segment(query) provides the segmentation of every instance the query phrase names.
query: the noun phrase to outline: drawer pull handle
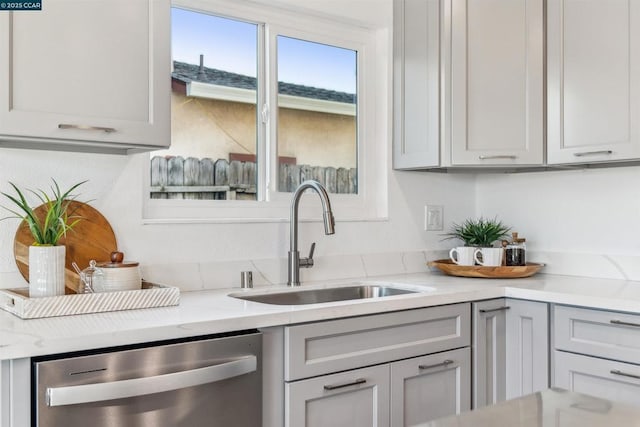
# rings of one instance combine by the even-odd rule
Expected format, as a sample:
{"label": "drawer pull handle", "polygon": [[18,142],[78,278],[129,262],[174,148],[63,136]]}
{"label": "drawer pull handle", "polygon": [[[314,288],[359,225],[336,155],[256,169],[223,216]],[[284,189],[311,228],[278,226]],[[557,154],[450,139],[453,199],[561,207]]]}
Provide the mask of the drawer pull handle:
{"label": "drawer pull handle", "polygon": [[600,150],[598,151],[582,152],[574,153],[574,156],[579,157],[594,155],[609,155],[613,154],[613,150]]}
{"label": "drawer pull handle", "polygon": [[479,313],[485,314],[483,313],[488,313],[500,311],[505,311],[510,309],[510,307],[508,306],[503,306],[505,307],[501,307],[490,309],[481,309],[480,308]]}
{"label": "drawer pull handle", "polygon": [[84,125],[70,124],[58,124],[58,128],[61,129],[69,129],[86,130],[101,131],[107,133],[111,133],[116,132],[116,128]]}
{"label": "drawer pull handle", "polygon": [[640,375],[631,374],[623,372],[619,370],[611,370],[610,373],[616,375],[628,377],[636,379],[640,379]]}
{"label": "drawer pull handle", "polygon": [[613,324],[627,326],[636,327],[640,327],[640,324],[636,323],[628,322],[617,320],[611,320],[610,323]]}
{"label": "drawer pull handle", "polygon": [[483,160],[502,159],[514,160],[518,158],[517,157],[516,155],[493,155],[489,156],[482,155],[478,156],[479,160]]}
{"label": "drawer pull handle", "polygon": [[367,380],[363,378],[359,378],[351,382],[344,383],[331,385],[324,385],[324,389],[328,391],[334,390],[351,386],[358,385],[366,383]]}
{"label": "drawer pull handle", "polygon": [[445,367],[449,365],[454,363],[454,361],[448,359],[444,361],[443,362],[431,365],[420,365],[417,367],[421,370],[432,369],[432,368],[441,367]]}

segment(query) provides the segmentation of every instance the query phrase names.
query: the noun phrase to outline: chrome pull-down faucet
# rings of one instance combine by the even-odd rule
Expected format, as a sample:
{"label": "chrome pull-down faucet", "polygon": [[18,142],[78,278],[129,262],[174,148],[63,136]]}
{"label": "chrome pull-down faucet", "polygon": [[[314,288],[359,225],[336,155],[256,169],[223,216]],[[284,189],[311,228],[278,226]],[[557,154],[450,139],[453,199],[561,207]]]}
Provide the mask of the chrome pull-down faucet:
{"label": "chrome pull-down faucet", "polygon": [[313,180],[307,180],[300,184],[294,193],[291,204],[290,219],[290,249],[288,253],[288,286],[300,286],[300,268],[309,268],[313,266],[313,255],[315,248],[315,243],[312,243],[308,258],[301,258],[298,249],[298,207],[300,199],[305,190],[312,189],[317,193],[320,198],[323,210],[323,220],[326,235],[330,235],[335,233],[335,222],[332,211],[328,194],[324,186],[317,181]]}

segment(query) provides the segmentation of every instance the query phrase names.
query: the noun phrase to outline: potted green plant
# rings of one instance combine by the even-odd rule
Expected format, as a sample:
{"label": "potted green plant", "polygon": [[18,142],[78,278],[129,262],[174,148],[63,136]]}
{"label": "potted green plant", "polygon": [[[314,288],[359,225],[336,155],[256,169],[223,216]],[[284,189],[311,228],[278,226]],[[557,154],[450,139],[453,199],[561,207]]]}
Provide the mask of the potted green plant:
{"label": "potted green plant", "polygon": [[492,247],[494,242],[501,239],[507,235],[511,228],[496,219],[486,219],[481,217],[478,219],[467,219],[461,224],[453,223],[450,232],[444,235],[448,236],[444,240],[457,238],[463,241],[465,246],[486,247]]}
{"label": "potted green plant", "polygon": [[29,291],[30,297],[38,297],[64,295],[65,283],[65,256],[66,248],[58,244],[59,240],[77,225],[81,218],[70,212],[70,204],[77,196],[71,193],[86,181],[75,184],[63,192],[56,181],[52,178],[51,195],[42,190],[26,190],[36,196],[42,206],[32,209],[25,196],[25,192],[21,191],[15,183],[9,182],[16,194],[15,196],[0,192],[16,206],[12,208],[2,207],[14,215],[2,219],[15,218],[23,220],[28,226],[34,241],[29,248]]}
{"label": "potted green plant", "polygon": [[481,217],[477,219],[466,219],[462,224],[453,224],[450,232],[446,234],[447,239],[461,239],[464,243],[464,247],[460,247],[454,248],[449,251],[449,258],[457,264],[468,265],[478,264],[493,267],[502,265],[504,258],[504,248],[494,248],[492,243],[505,237],[511,228],[496,219],[485,219]]}
{"label": "potted green plant", "polygon": [[468,265],[479,264],[483,266],[498,266],[502,265],[504,257],[504,251],[502,247],[498,248],[493,247],[494,242],[501,239],[506,236],[510,228],[496,218],[492,219],[485,219],[482,216],[478,219],[467,219],[461,224],[454,223],[450,232],[445,235],[449,236],[444,240],[456,238],[464,241],[465,247],[452,248],[449,254],[452,261],[458,264]]}

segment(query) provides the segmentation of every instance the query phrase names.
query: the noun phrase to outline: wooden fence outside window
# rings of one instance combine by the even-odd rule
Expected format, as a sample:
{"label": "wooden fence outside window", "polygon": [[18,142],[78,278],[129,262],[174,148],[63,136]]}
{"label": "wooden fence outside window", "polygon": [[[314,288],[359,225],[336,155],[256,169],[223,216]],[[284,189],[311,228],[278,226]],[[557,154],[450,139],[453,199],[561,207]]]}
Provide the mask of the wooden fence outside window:
{"label": "wooden fence outside window", "polygon": [[[206,199],[215,200],[256,199],[256,162],[234,160],[229,162],[225,159],[213,160],[209,158],[200,159],[192,157],[184,158],[180,156],[154,156],[151,160],[151,186],[150,191],[152,199]],[[302,181],[309,179],[315,179],[324,185],[330,193],[349,194],[357,194],[357,169],[326,167],[280,163],[279,168],[279,191],[292,193]]]}

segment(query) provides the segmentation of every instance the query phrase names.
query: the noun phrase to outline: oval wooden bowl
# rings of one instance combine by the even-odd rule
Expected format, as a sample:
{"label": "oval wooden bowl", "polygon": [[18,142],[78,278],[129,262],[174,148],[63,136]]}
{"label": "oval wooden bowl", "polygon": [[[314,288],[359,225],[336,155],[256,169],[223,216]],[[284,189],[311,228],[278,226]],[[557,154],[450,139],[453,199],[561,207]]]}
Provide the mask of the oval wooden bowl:
{"label": "oval wooden bowl", "polygon": [[476,266],[464,266],[458,265],[446,258],[441,260],[431,261],[427,263],[428,266],[437,268],[446,274],[461,277],[484,278],[520,278],[529,277],[537,273],[545,265],[537,263],[528,263],[524,266],[494,266],[496,267],[474,265]]}
{"label": "oval wooden bowl", "polygon": [[[116,251],[117,247],[115,235],[111,226],[104,216],[94,208],[87,204],[76,201],[71,201],[68,212],[73,212],[73,216],[78,216],[83,219],[60,240],[58,244],[66,246],[65,270],[65,284],[67,293],[72,293],[77,290],[79,277],[71,265],[74,260],[81,269],[87,267],[92,259],[99,262],[109,260],[111,252]],[[17,267],[24,278],[29,281],[29,248],[34,242],[27,223],[23,221],[17,229],[14,241],[14,255]],[[45,209],[42,204],[34,210],[37,216],[41,218],[45,215]]]}

